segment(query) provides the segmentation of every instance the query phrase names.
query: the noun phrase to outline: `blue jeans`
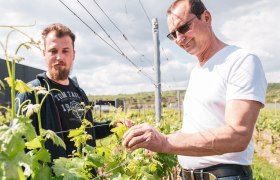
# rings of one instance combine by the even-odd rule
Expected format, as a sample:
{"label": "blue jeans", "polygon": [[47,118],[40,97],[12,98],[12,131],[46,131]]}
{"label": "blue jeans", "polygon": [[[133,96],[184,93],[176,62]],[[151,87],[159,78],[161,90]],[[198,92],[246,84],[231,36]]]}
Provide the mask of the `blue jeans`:
{"label": "blue jeans", "polygon": [[227,177],[217,178],[217,180],[253,180],[253,178],[252,174],[250,174],[246,176],[233,176]]}
{"label": "blue jeans", "polygon": [[[233,176],[227,177],[217,178],[217,180],[253,180],[253,178],[252,173],[251,175],[245,176]],[[189,179],[185,179],[182,175],[182,180],[187,180]]]}

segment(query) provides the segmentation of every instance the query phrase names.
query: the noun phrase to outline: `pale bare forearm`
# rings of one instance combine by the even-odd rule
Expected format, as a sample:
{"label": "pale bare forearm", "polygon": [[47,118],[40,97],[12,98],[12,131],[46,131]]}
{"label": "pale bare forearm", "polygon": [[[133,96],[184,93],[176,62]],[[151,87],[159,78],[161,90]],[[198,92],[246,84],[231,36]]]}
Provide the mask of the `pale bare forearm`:
{"label": "pale bare forearm", "polygon": [[163,153],[167,153],[174,154],[192,156],[200,156],[217,155],[232,152],[238,152],[244,150],[247,146],[251,138],[251,134],[246,132],[240,131],[238,132],[234,129],[226,125],[225,127],[213,130],[211,130],[199,133],[189,134],[179,132],[174,134],[166,135],[166,141],[163,147]]}

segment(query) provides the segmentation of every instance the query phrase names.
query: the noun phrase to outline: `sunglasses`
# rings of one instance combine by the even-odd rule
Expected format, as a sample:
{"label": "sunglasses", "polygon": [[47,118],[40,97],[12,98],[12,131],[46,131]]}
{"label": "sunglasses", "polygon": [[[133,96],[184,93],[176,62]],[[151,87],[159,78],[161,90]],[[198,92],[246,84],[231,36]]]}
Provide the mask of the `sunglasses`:
{"label": "sunglasses", "polygon": [[191,23],[196,17],[196,16],[194,17],[188,21],[184,24],[179,27],[174,31],[168,34],[167,36],[170,40],[174,40],[178,37],[177,36],[176,32],[178,32],[182,34],[184,34],[188,31],[189,31]]}

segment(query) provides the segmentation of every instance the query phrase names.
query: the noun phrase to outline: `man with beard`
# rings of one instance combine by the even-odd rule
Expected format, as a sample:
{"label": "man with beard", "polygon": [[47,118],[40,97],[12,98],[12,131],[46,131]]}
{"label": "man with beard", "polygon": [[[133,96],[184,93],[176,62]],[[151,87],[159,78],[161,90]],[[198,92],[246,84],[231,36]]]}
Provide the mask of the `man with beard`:
{"label": "man with beard", "polygon": [[[75,56],[74,44],[75,40],[75,36],[69,28],[59,23],[55,23],[48,26],[43,30],[42,34],[43,42],[44,42],[43,55],[47,65],[47,72],[37,75],[36,79],[28,83],[35,87],[40,86],[52,91],[50,93],[44,101],[41,110],[41,123],[43,129],[49,129],[57,133],[62,138],[66,145],[66,151],[61,147],[54,145],[50,139],[44,144],[51,154],[51,159],[56,159],[60,157],[67,157],[72,154],[73,150],[75,150],[74,143],[69,140],[68,135],[70,129],[74,129],[80,127],[82,119],[87,119],[96,127],[87,129],[88,134],[92,135],[93,139],[88,141],[88,145],[96,146],[95,140],[98,139],[103,138],[111,134],[111,128],[109,125],[110,121],[99,123],[93,121],[92,113],[91,110],[86,110],[84,107],[90,105],[89,101],[85,93],[76,82],[69,78],[69,74],[73,64]],[[25,101],[30,100],[32,104],[36,104],[35,96],[31,93],[17,94],[18,101],[16,109],[20,109],[19,105]],[[36,129],[37,133],[39,132],[37,114],[33,114],[30,118],[33,120],[32,122]],[[39,96],[40,102],[44,95]]]}

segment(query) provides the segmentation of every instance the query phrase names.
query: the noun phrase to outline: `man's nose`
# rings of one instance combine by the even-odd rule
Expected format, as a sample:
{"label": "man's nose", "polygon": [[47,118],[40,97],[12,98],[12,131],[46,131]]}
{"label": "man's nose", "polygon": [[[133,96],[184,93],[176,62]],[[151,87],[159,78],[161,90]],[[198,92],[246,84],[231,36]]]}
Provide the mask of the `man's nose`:
{"label": "man's nose", "polygon": [[185,34],[179,33],[181,32],[176,31],[176,42],[179,44],[183,42],[184,42],[184,41],[186,38]]}
{"label": "man's nose", "polygon": [[63,60],[63,53],[58,52],[56,58],[56,59],[60,61]]}

